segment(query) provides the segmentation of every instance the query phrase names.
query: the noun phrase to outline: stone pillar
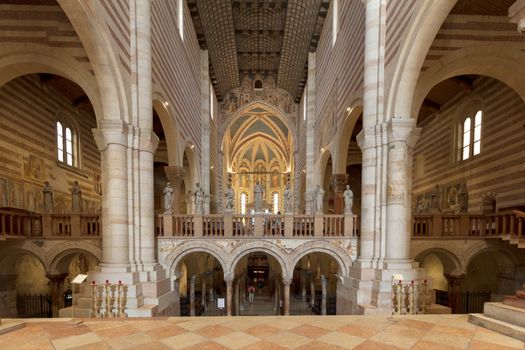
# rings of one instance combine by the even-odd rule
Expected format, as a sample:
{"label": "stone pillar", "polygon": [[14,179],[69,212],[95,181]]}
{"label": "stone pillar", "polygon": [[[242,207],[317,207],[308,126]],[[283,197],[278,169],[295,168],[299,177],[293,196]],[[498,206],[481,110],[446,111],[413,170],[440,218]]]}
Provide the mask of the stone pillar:
{"label": "stone pillar", "polygon": [[327,285],[328,281],[326,277],[327,276],[322,275],[321,277],[322,295],[322,300],[321,309],[322,315],[327,315]]}
{"label": "stone pillar", "polygon": [[[420,133],[420,129],[414,129],[415,123],[415,119],[406,119],[392,118],[387,125],[388,139],[388,162],[387,185],[387,218],[386,226],[387,230],[386,241],[386,258],[387,262],[396,264],[410,262],[411,217],[411,198],[410,194],[411,188],[412,166],[412,150]],[[410,265],[405,268],[411,268]]]}
{"label": "stone pillar", "polygon": [[344,196],[343,194],[345,190],[348,180],[348,174],[334,174],[331,179],[331,183],[334,194],[334,208],[335,214],[344,214]]}
{"label": "stone pillar", "polygon": [[301,297],[302,301],[306,302],[307,286],[307,275],[306,271],[302,270],[301,273],[300,277],[301,287]]}
{"label": "stone pillar", "polygon": [[283,277],[283,313],[286,317],[290,315],[290,287],[292,279],[288,277]]}
{"label": "stone pillar", "polygon": [[206,273],[204,273],[201,278],[201,302],[203,306],[204,312],[208,311],[207,310],[207,302],[206,293],[207,295],[206,288],[206,281],[207,277]]}
{"label": "stone pillar", "polygon": [[13,318],[17,317],[17,300],[16,281],[17,275],[4,275],[0,277],[0,317],[6,317]]}
{"label": "stone pillar", "polygon": [[[211,195],[210,190],[211,189],[210,182],[210,101],[210,89],[209,66],[208,50],[200,50],[200,98],[201,104],[200,108],[201,122],[201,172],[200,181],[201,187],[207,195]],[[203,200],[203,214],[210,214],[210,201],[205,199]]]}
{"label": "stone pillar", "polygon": [[182,188],[184,182],[185,172],[182,166],[165,166],[164,169],[166,175],[167,181],[171,184],[174,191],[173,194],[174,202],[172,206],[172,212],[175,214],[181,214],[181,199],[184,200],[185,193]]}
{"label": "stone pillar", "polygon": [[460,299],[461,285],[465,277],[464,273],[460,275],[455,275],[445,274],[445,278],[447,279],[448,285],[448,304],[447,306],[451,308],[451,313],[457,312],[460,305]]}
{"label": "stone pillar", "polygon": [[314,307],[315,303],[315,297],[316,299],[315,290],[315,283],[314,279],[313,274],[310,274],[310,304],[312,308]]}
{"label": "stone pillar", "polygon": [[316,152],[315,151],[315,125],[316,99],[315,101],[316,93],[316,81],[315,77],[316,71],[316,53],[308,53],[308,77],[304,95],[306,96],[307,109],[306,128],[306,159],[305,163],[306,177],[305,210],[306,214],[313,214],[315,210],[312,204],[312,191],[307,189],[314,189],[314,172]]}
{"label": "stone pillar", "polygon": [[233,237],[233,211],[229,209],[225,209],[224,212],[224,236],[227,237]]}
{"label": "stone pillar", "polygon": [[240,314],[240,281],[235,282],[234,299],[235,303],[234,307],[234,311],[235,315],[239,316]]}
{"label": "stone pillar", "polygon": [[190,297],[190,316],[196,316],[195,303],[195,291],[196,275],[192,275],[190,279],[190,294],[189,299]]}
{"label": "stone pillar", "polygon": [[226,295],[226,302],[227,316],[232,316],[233,307],[232,303],[233,299],[233,277],[226,277],[225,280],[227,286]]}
{"label": "stone pillar", "polygon": [[50,288],[52,304],[52,317],[59,317],[59,309],[62,307],[61,292],[64,281],[67,276],[67,273],[63,273],[65,274],[46,275],[50,282]]}
{"label": "stone pillar", "polygon": [[112,270],[116,272],[124,272],[129,271],[129,239],[128,198],[128,164],[127,149],[128,127],[121,120],[101,120],[99,129],[94,129],[93,132],[96,143],[101,153],[102,177],[102,209],[101,213],[102,233],[102,266],[104,270]]}

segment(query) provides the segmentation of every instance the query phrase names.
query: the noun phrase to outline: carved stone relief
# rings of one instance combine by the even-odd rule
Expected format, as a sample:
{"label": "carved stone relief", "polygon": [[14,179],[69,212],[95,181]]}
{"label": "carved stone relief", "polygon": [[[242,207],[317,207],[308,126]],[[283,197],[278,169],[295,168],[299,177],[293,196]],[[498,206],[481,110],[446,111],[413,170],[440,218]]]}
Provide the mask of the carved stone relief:
{"label": "carved stone relief", "polygon": [[456,183],[448,184],[441,186],[437,186],[431,191],[417,195],[415,201],[414,208],[414,212],[420,214],[440,213],[445,214],[455,214],[468,212],[468,192],[466,182],[460,182]]}

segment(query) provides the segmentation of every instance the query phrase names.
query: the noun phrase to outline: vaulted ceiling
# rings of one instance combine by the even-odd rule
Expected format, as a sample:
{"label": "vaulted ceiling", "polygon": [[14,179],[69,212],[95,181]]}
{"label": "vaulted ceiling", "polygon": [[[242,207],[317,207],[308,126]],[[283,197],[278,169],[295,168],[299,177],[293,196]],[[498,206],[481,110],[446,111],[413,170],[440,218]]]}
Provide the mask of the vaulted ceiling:
{"label": "vaulted ceiling", "polygon": [[277,86],[286,90],[299,102],[306,82],[308,52],[315,52],[331,0],[187,0],[201,48],[209,50],[210,62],[210,76],[219,102],[231,90],[238,87],[244,76],[259,74],[264,77],[271,75],[277,80]]}

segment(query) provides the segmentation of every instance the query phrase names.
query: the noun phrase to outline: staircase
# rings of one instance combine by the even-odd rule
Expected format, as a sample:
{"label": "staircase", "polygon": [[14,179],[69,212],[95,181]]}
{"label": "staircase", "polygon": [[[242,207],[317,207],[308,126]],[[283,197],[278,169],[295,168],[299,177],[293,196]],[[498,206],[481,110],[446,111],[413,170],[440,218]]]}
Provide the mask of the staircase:
{"label": "staircase", "polygon": [[257,288],[255,292],[254,301],[253,303],[249,303],[246,299],[241,301],[241,309],[240,314],[243,316],[263,316],[276,315],[280,314],[280,309],[278,303],[276,309],[275,304],[273,288],[266,283],[263,288]]}
{"label": "staircase", "polygon": [[93,305],[92,304],[92,299],[91,295],[86,295],[82,293],[76,293],[73,299],[74,303],[72,306],[65,308],[59,310],[59,317],[64,318],[62,317],[68,318],[72,317],[79,318],[87,318],[94,317],[92,309]]}

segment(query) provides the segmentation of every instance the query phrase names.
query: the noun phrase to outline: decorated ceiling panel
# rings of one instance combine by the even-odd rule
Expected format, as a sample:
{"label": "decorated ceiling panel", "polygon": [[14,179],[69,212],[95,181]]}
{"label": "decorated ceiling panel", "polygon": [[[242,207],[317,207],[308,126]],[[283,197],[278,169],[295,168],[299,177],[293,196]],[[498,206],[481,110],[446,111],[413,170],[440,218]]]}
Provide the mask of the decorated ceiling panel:
{"label": "decorated ceiling panel", "polygon": [[230,90],[240,87],[245,76],[253,77],[259,75],[264,78],[270,76],[276,80],[277,86],[287,91],[299,103],[306,82],[308,51],[315,51],[330,1],[325,0],[187,0],[201,48],[209,50],[210,60],[210,73],[216,94],[221,103]]}

